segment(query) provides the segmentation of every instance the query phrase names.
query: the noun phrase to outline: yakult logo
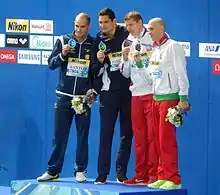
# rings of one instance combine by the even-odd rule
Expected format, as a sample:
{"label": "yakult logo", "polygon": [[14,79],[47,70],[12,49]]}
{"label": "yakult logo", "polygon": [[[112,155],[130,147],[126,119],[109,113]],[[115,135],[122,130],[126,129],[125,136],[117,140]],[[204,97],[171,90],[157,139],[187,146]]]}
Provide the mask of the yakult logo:
{"label": "yakult logo", "polygon": [[30,33],[43,34],[53,34],[53,21],[51,20],[30,20]]}

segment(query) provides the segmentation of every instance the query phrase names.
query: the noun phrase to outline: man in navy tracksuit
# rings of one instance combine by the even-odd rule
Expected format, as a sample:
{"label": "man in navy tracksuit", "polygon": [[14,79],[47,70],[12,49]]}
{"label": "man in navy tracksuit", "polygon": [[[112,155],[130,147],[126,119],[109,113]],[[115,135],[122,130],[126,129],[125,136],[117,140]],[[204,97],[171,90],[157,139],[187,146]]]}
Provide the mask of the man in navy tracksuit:
{"label": "man in navy tracksuit", "polygon": [[[79,13],[75,19],[75,30],[74,32],[60,37],[57,41],[51,55],[48,60],[48,67],[53,70],[59,67],[59,82],[56,89],[55,118],[55,130],[53,144],[53,150],[48,163],[48,170],[41,176],[36,179],[39,181],[57,181],[59,178],[59,174],[62,170],[64,158],[73,117],[75,117],[76,129],[77,133],[76,166],[75,170],[76,176],[76,181],[81,182],[86,181],[86,170],[88,163],[88,139],[90,124],[90,108],[87,113],[77,114],[71,106],[71,100],[77,96],[86,94],[88,90],[93,88],[92,74],[90,66],[91,54],[91,47],[93,42],[93,38],[88,33],[90,25],[90,17],[85,13]],[[90,100],[93,101],[94,97]]]}
{"label": "man in navy tracksuit", "polygon": [[100,104],[100,139],[98,163],[98,176],[94,184],[104,184],[110,171],[112,142],[115,124],[117,117],[120,111],[120,146],[116,163],[117,181],[122,182],[127,179],[126,175],[127,171],[127,167],[131,151],[132,137],[130,103],[131,95],[129,89],[130,80],[122,76],[119,69],[119,65],[121,60],[121,46],[123,41],[127,38],[128,34],[127,30],[123,27],[117,26],[114,12],[108,8],[102,9],[99,14],[99,23],[101,28],[101,32],[97,34],[97,37],[94,44],[92,57],[93,59],[93,63],[92,67],[96,75],[101,81]]}

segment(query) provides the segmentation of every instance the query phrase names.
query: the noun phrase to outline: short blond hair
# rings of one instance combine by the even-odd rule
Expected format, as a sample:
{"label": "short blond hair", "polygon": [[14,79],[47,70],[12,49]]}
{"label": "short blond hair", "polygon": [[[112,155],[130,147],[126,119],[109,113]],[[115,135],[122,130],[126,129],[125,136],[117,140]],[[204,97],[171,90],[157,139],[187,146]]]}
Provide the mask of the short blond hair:
{"label": "short blond hair", "polygon": [[124,21],[132,19],[133,20],[137,22],[140,20],[143,22],[143,19],[140,13],[136,11],[130,11],[132,12],[128,12],[125,17],[124,20]]}

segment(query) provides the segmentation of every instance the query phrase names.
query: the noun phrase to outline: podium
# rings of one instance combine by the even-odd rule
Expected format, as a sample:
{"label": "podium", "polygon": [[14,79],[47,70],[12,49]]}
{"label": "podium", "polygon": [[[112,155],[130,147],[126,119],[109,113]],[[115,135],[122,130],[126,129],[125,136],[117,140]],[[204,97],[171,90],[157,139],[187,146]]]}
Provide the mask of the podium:
{"label": "podium", "polygon": [[77,183],[73,177],[69,178],[61,178],[59,182],[38,182],[35,180],[15,180],[11,182],[11,194],[16,195],[187,195],[187,190],[183,189],[177,190],[169,190],[150,189],[146,186],[128,186],[121,184],[116,183],[118,182],[109,181],[105,184],[99,185],[94,185],[94,179],[90,179],[85,183]]}

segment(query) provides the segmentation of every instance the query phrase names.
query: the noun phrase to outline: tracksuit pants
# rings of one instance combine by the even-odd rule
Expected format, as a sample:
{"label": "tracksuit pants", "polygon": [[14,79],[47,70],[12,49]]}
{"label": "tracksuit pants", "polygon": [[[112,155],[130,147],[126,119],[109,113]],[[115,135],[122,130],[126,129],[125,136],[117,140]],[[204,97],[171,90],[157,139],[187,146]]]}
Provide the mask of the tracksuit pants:
{"label": "tracksuit pants", "polygon": [[174,182],[176,184],[180,184],[181,182],[181,178],[179,174],[178,167],[178,150],[176,136],[176,127],[167,121],[165,121],[165,118],[169,108],[172,107],[176,106],[178,104],[178,100],[171,100],[155,101],[154,99],[153,104],[153,114],[154,124],[155,128],[156,144],[159,156],[158,177],[159,180],[166,180]]}
{"label": "tracksuit pants", "polygon": [[155,140],[152,123],[152,103],[153,101],[152,94],[148,95],[138,96],[132,96],[131,107],[132,113],[131,111],[132,119],[132,126],[134,138],[134,144],[136,161],[135,166],[136,178],[141,179],[156,181],[157,179],[157,169],[159,161]]}
{"label": "tracksuit pants", "polygon": [[75,163],[76,165],[75,171],[82,172],[86,170],[88,163],[88,140],[90,124],[90,117],[91,113],[90,111],[86,114],[76,115],[74,110],[71,106],[71,98],[64,96],[58,96],[55,105],[55,128],[52,153],[49,160],[48,165],[48,173],[52,175],[58,174],[62,171],[63,163],[66,149],[68,141],[69,134],[72,123],[73,118],[75,118],[76,128],[77,134],[76,157]]}
{"label": "tracksuit pants", "polygon": [[130,102],[131,100],[131,93],[127,90],[123,91],[120,90],[116,91],[102,91],[100,95],[100,141],[99,145],[98,168],[98,175],[108,175],[110,171],[111,163],[111,155],[112,143],[115,125],[119,112],[120,114],[120,145],[117,157],[116,167],[116,171],[118,175],[122,174],[126,175],[127,171],[128,162],[130,157],[132,140],[131,115],[130,116],[131,110]]}

